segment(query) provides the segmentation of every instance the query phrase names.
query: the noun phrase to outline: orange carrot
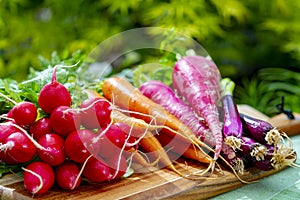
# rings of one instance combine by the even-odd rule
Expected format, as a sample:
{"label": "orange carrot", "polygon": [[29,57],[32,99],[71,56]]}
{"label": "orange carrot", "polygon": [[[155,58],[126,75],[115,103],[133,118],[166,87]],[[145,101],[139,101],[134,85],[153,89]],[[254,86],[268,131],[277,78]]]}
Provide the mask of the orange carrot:
{"label": "orange carrot", "polygon": [[205,163],[211,163],[211,157],[204,156],[195,146],[188,141],[184,140],[180,137],[173,138],[173,137],[167,134],[157,134],[155,137],[158,139],[162,146],[177,154],[181,155],[189,159],[190,159]]}
{"label": "orange carrot", "polygon": [[[178,154],[182,153],[186,158],[188,158],[204,163],[211,163],[211,157],[208,156],[200,151],[191,144],[190,140],[180,135],[176,135],[176,137],[172,137],[172,135],[162,133],[160,134],[156,134],[156,136],[161,144],[164,146],[169,145],[172,150]],[[148,131],[154,131],[162,127],[160,126],[150,125],[145,122],[145,121],[131,117],[130,117],[119,111],[115,110],[113,110],[111,114],[112,118],[114,122],[121,122],[125,123],[130,126],[134,126],[134,130],[137,130],[138,133],[140,133],[139,135],[135,135],[133,136],[141,137],[141,132]]]}
{"label": "orange carrot", "polygon": [[[210,147],[198,139],[193,132],[173,115],[168,112],[160,105],[145,96],[136,88],[124,79],[116,77],[110,77],[112,78],[105,79],[102,86],[102,91],[105,97],[109,100],[115,105],[119,106],[120,108],[129,110],[135,112],[134,116],[140,118],[149,123],[154,119],[155,125],[162,125],[169,128],[164,128],[164,134],[167,133],[174,137],[178,137],[178,134],[187,139],[196,146],[200,149],[201,155],[199,155],[199,159],[204,158],[203,162],[207,163],[207,159],[211,157],[206,154],[201,148],[202,147],[212,150]],[[212,158],[210,162],[213,162]]]}
{"label": "orange carrot", "polygon": [[[153,171],[155,170],[153,166],[157,164],[158,160],[157,160],[152,163],[148,162],[141,154],[138,150],[133,147],[131,147],[125,151],[124,152],[124,156],[127,158],[132,159],[133,164],[139,165],[139,166],[144,168],[143,171],[143,172],[148,171]],[[96,92],[97,91],[87,89],[87,90],[83,91],[87,94],[88,98],[104,98],[103,96]],[[136,173],[137,172],[141,170],[140,169],[134,169]],[[120,121],[113,121],[116,122],[123,122],[119,120]],[[121,112],[115,111],[113,112],[117,112],[119,113]]]}
{"label": "orange carrot", "polygon": [[[139,147],[140,145],[145,152],[152,154],[156,158],[157,158],[162,165],[173,171],[179,175],[186,178],[195,179],[188,177],[176,169],[176,168],[170,159],[167,153],[161,144],[155,136],[150,132],[162,127],[162,126],[149,125],[143,120],[128,116],[121,112],[117,110],[113,109],[111,113],[111,118],[114,124],[120,122],[125,123],[132,128],[130,135],[131,135],[137,131],[138,135],[133,135],[138,138]],[[194,156],[190,157],[203,163],[212,163],[212,158],[206,155],[202,154],[202,152],[198,150],[194,149],[196,151],[188,153]],[[186,144],[190,145],[190,141],[180,135],[176,136],[181,138],[179,140],[183,140]],[[98,97],[102,97],[97,94],[92,92],[88,93]],[[204,174],[210,169],[206,169],[208,170],[203,172]],[[198,156],[197,152],[198,153],[202,156]]]}
{"label": "orange carrot", "polygon": [[158,170],[158,168],[157,167],[153,167],[158,164],[159,159],[154,160],[152,163],[145,159],[138,150],[133,147],[132,147],[126,151],[123,152],[126,159],[131,159],[132,163],[131,162],[131,167],[133,168],[135,173],[139,173],[144,172],[142,173],[149,172],[150,172]]}

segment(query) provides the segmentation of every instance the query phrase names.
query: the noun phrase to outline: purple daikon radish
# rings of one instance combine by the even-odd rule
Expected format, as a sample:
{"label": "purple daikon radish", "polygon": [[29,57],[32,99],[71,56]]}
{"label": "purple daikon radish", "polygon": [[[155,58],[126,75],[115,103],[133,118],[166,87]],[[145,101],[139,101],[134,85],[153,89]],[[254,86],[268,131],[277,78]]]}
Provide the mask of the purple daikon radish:
{"label": "purple daikon radish", "polygon": [[211,135],[207,133],[211,130],[209,130],[205,122],[202,118],[197,117],[191,107],[185,104],[182,99],[178,98],[172,89],[164,83],[156,80],[152,80],[145,83],[140,86],[139,90],[146,96],[162,106],[186,125],[190,128],[193,132],[201,141],[205,141],[205,136],[209,137]]}
{"label": "purple daikon radish", "polygon": [[233,92],[235,87],[235,83],[228,78],[223,78],[220,83],[221,93],[221,98],[223,114],[223,128],[222,126],[223,132],[224,142],[230,146],[234,149],[239,149],[241,145],[241,139],[243,132],[243,125],[236,105],[233,96]]}
{"label": "purple daikon radish", "polygon": [[219,119],[218,104],[220,96],[220,88],[219,84],[221,80],[221,76],[219,70],[216,65],[212,61],[207,58],[200,56],[185,56],[178,60],[174,66],[172,79],[173,83],[173,87],[189,104],[198,115],[204,119],[212,133],[214,137],[216,142],[214,159],[215,161],[219,157],[222,147],[223,143],[223,139],[221,123]]}
{"label": "purple daikon radish", "polygon": [[[216,143],[213,136],[206,123],[200,118],[196,114],[189,105],[185,104],[183,100],[176,96],[172,88],[168,86],[164,83],[160,81],[155,80],[151,80],[141,85],[139,89],[144,95],[151,99],[165,108],[169,112],[175,116],[192,130],[199,139],[209,145],[215,147]],[[241,157],[234,152],[232,148],[224,144],[222,147],[221,153],[224,158],[234,169],[236,171],[243,174],[244,166],[243,161]]]}

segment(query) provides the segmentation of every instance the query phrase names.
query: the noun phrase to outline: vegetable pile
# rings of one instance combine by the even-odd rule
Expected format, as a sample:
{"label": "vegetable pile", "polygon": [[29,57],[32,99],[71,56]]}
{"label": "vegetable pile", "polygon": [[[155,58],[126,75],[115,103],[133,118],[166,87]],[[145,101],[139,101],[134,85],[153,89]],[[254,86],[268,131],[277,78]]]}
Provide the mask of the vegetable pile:
{"label": "vegetable pile", "polygon": [[[15,105],[6,113],[1,116],[4,120],[1,124],[1,158],[1,163],[9,166],[19,165],[24,172],[24,186],[26,190],[33,194],[42,194],[48,191],[55,183],[63,189],[73,190],[79,186],[83,176],[90,182],[101,182],[119,178],[124,175],[127,169],[127,163],[124,155],[118,153],[120,149],[124,144],[127,137],[126,132],[122,129],[124,125],[120,123],[116,123],[109,126],[110,121],[111,106],[108,101],[101,98],[90,98],[83,101],[80,108],[76,109],[71,107],[72,103],[71,95],[65,86],[56,80],[56,65],[53,69],[52,81],[44,85],[40,91],[38,97],[37,105],[31,102],[26,101],[16,102],[3,94],[1,96]],[[105,135],[98,143],[91,140],[100,139],[98,135],[103,133],[105,128]],[[91,152],[97,155],[101,152],[101,158],[93,156]],[[92,145],[90,152],[86,147]]]}
{"label": "vegetable pile", "polygon": [[[124,78],[113,76],[104,78],[98,88],[80,87],[72,90],[66,87],[67,83],[60,83],[57,79],[57,70],[68,66],[55,65],[52,69],[52,77],[50,82],[44,84],[37,93],[36,101],[32,101],[28,98],[21,99],[1,93],[1,98],[10,108],[1,115],[2,121],[0,125],[0,157],[2,169],[15,170],[22,170],[24,178],[24,186],[29,193],[36,194],[43,194],[50,190],[54,184],[65,190],[73,190],[80,186],[82,181],[94,182],[98,183],[127,177],[134,173],[151,172],[160,168],[166,168],[183,177],[194,180],[201,178],[209,172],[213,173],[217,166],[223,165],[232,169],[235,174],[241,174],[249,167],[255,167],[260,170],[267,170],[278,169],[288,166],[295,166],[296,154],[287,135],[264,121],[239,113],[233,97],[234,82],[227,78],[222,78],[216,65],[208,58],[194,55],[181,57],[176,63],[173,69],[171,86],[159,80],[150,80],[137,87]],[[178,170],[174,162],[178,159],[185,159],[192,160],[208,167],[199,174],[191,174],[187,171]],[[74,94],[80,94],[80,98]]]}

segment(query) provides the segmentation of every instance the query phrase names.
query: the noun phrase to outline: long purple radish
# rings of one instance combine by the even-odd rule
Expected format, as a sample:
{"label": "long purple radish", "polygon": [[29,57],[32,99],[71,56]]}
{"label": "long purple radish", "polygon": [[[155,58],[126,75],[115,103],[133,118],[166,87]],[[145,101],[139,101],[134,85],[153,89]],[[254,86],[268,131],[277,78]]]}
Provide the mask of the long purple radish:
{"label": "long purple radish", "polygon": [[196,116],[193,111],[191,107],[185,104],[182,99],[178,98],[172,89],[164,83],[156,80],[152,80],[145,83],[140,86],[139,90],[146,96],[162,106],[166,109],[172,114],[174,115],[190,128],[196,135],[200,140],[205,141],[205,137],[210,135],[208,135],[209,130],[204,120]]}
{"label": "long purple radish", "polygon": [[235,87],[235,83],[228,78],[223,78],[220,83],[221,93],[221,98],[223,114],[223,125],[222,129],[223,129],[224,142],[230,146],[234,149],[239,149],[241,145],[241,139],[243,132],[243,125],[236,105],[233,96],[233,91]]}
{"label": "long purple radish", "polygon": [[[209,145],[215,147],[216,143],[212,134],[205,121],[197,116],[190,106],[186,104],[183,100],[176,96],[174,92],[171,87],[160,81],[155,80],[151,80],[141,85],[139,89],[144,95],[151,99],[165,108],[169,112],[175,116],[192,130],[199,139]],[[232,165],[235,170],[242,173],[244,169],[243,159],[235,153],[232,148],[224,144],[222,148],[221,154],[228,163]]]}
{"label": "long purple radish", "polygon": [[172,81],[173,79],[173,86],[177,91],[180,95],[182,95],[189,104],[198,115],[204,119],[211,131],[214,136],[216,143],[214,159],[215,161],[219,157],[222,147],[223,143],[223,139],[221,123],[219,119],[218,105],[220,94],[220,89],[219,85],[221,78],[220,72],[215,64],[210,60],[204,57],[200,56],[185,56],[177,61],[174,67],[173,72]]}

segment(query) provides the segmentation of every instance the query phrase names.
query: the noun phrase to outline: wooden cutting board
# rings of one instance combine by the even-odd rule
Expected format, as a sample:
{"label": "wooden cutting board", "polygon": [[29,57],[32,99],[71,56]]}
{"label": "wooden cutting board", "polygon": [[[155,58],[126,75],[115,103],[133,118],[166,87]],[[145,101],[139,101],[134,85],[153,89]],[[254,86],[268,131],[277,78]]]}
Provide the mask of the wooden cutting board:
{"label": "wooden cutting board", "polygon": [[[181,199],[185,198],[186,200],[195,199],[206,199],[242,186],[246,183],[241,182],[230,170],[216,170],[213,174],[207,173],[208,178],[205,177],[198,180],[191,180],[180,177],[176,174],[166,169],[162,169],[154,172],[135,174],[128,178],[111,181],[98,184],[91,184],[83,181],[80,187],[72,191],[63,190],[55,186],[47,194],[33,196],[24,189],[22,177],[15,174],[9,174],[0,179],[0,193],[1,199],[44,199],[48,200],[61,199],[85,199],[89,200],[108,199]],[[180,162],[176,164],[177,168],[184,173],[192,173],[196,174],[203,171],[208,166],[190,161],[188,162]],[[251,169],[239,177],[246,181],[254,181],[278,172],[277,170],[267,171],[268,172]],[[254,109],[246,105],[239,105],[239,111],[261,119],[269,120],[271,119]]]}

